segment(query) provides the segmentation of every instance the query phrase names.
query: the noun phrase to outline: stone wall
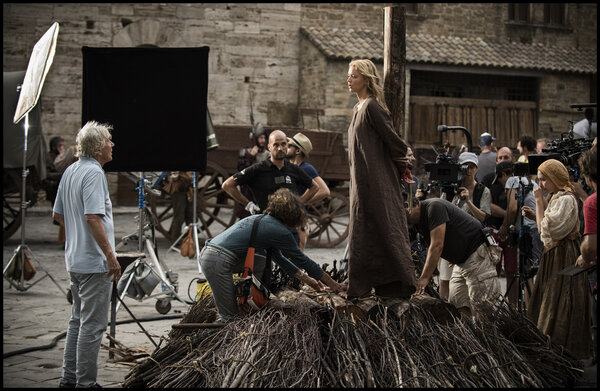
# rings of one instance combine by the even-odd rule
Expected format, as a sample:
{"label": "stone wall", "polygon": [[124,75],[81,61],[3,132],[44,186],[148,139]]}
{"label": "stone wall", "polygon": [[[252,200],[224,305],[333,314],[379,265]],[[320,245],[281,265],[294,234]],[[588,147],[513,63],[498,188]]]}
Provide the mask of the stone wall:
{"label": "stone wall", "polygon": [[[130,47],[144,45],[163,47],[210,46],[208,104],[214,124],[237,125],[250,124],[250,98],[251,94],[255,121],[268,125],[300,125],[298,107],[325,109],[325,116],[320,118],[321,127],[346,133],[356,99],[346,88],[347,61],[327,60],[299,31],[300,26],[322,26],[383,31],[384,6],[390,3],[83,3],[3,3],[3,71],[26,70],[33,46],[54,21],[60,24],[56,54],[41,96],[43,130],[47,140],[59,134],[70,144],[81,125],[82,73],[81,46],[102,47]],[[531,3],[533,22],[525,27],[508,23],[508,3],[418,3],[418,14],[406,16],[407,33],[424,33],[433,35],[480,36],[491,39],[569,46],[584,49],[597,47],[597,9],[595,4],[568,4],[569,27],[565,28],[552,28],[543,25],[543,3]],[[574,116],[567,104],[595,99],[595,88],[591,87],[593,79],[588,75],[548,74],[540,77],[539,126],[541,134],[553,136],[560,132]],[[307,117],[304,125],[309,128],[316,127],[316,121]],[[381,73],[382,64],[377,64]]]}
{"label": "stone wall", "polygon": [[81,125],[81,110],[82,88],[81,82],[82,60],[81,47],[130,47],[142,45],[152,45],[160,47],[185,47],[210,46],[208,105],[214,124],[250,124],[250,93],[253,97],[253,112],[255,121],[268,125],[299,125],[299,59],[301,59],[299,26],[304,25],[325,25],[345,27],[380,29],[383,22],[382,4],[340,3],[323,4],[279,3],[184,3],[164,3],[158,4],[136,3],[44,3],[36,4],[4,3],[3,8],[3,71],[26,70],[33,46],[55,20],[60,26],[56,55],[41,96],[43,108],[42,125],[47,139],[61,134],[70,144]]}
{"label": "stone wall", "polygon": [[567,3],[567,27],[553,27],[544,25],[544,3],[529,3],[532,17],[531,23],[524,25],[512,24],[508,19],[508,3],[419,3],[417,15],[407,15],[406,20],[407,31],[417,34],[421,33],[442,36],[449,36],[468,37],[477,36],[500,41],[508,40],[518,42],[575,47],[583,49],[590,48],[596,48],[597,44],[596,26],[597,22],[597,5],[593,3]]}
{"label": "stone wall", "polygon": [[[419,3],[417,14],[406,14],[407,33],[466,37],[479,36],[494,40],[539,43],[550,45],[577,47],[583,50],[592,48],[596,50],[596,4],[568,4],[567,10],[568,20],[568,27],[563,28],[543,26],[543,3],[532,3],[531,7],[533,19],[531,24],[519,26],[508,22],[508,3]],[[339,75],[346,75],[348,62],[330,59],[327,67],[320,63],[324,56],[303,36],[301,42],[301,72],[300,101],[305,104],[311,99],[319,104],[324,101],[325,117],[320,118],[322,127],[345,132],[351,119],[351,109],[356,101],[354,94],[348,94],[345,82]],[[580,114],[568,108],[571,103],[587,103],[596,99],[596,89],[593,85],[595,79],[590,75],[582,75],[559,73],[545,73],[539,72],[538,136],[556,138],[567,129],[569,120],[580,118]],[[371,30],[382,31],[383,23],[379,26],[375,23],[370,26]],[[410,70],[406,77],[406,90],[410,92]],[[383,64],[376,64],[381,74]],[[305,86],[310,85],[310,93],[305,92]],[[408,114],[404,120],[407,127],[409,122]],[[321,73],[324,68],[326,77]],[[409,113],[408,106],[404,112]],[[407,96],[407,107],[410,100]],[[314,92],[315,87],[320,91]]]}
{"label": "stone wall", "polygon": [[567,132],[569,129],[569,121],[578,121],[584,118],[583,113],[569,108],[569,105],[575,103],[590,103],[586,99],[589,95],[591,87],[591,80],[589,76],[577,75],[553,74],[548,74],[540,79],[539,92],[540,97],[538,107],[539,112],[538,121],[538,138],[542,137],[559,138],[561,132]]}

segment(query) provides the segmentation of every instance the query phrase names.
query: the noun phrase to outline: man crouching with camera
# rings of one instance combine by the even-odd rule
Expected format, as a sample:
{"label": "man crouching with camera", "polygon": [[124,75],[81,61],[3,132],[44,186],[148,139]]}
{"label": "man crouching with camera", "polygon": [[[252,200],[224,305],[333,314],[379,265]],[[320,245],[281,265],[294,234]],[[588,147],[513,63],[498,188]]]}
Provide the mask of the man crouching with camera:
{"label": "man crouching with camera", "polygon": [[421,275],[417,282],[417,288],[415,295],[422,294],[433,274],[440,256],[446,259],[454,265],[450,281],[448,301],[452,304],[464,315],[470,317],[478,304],[486,300],[495,302],[501,294],[500,284],[497,276],[496,265],[500,257],[501,250],[492,238],[491,233],[484,231],[481,222],[450,202],[439,198],[433,198],[422,201],[414,199],[412,207],[405,203],[405,208],[409,226],[416,228],[429,244],[425,265]]}

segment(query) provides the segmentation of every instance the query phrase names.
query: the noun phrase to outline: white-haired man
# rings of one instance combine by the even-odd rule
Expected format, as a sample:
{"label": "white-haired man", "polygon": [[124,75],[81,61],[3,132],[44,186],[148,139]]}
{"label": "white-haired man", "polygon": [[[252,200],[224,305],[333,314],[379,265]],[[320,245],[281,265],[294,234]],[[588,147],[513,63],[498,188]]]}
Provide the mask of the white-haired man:
{"label": "white-haired man", "polygon": [[104,164],[112,160],[112,149],[114,144],[111,140],[110,127],[90,120],[78,133],[76,138],[79,160],[68,167],[61,178],[53,210],[53,218],[65,226],[66,241],[65,248],[65,261],[67,270],[70,276],[70,287],[73,297],[71,316],[69,321],[64,351],[62,376],[59,387],[64,388],[85,387],[100,388],[96,381],[98,355],[103,334],[107,327],[112,283],[121,277],[121,268],[116,258],[112,209],[106,178],[103,169]]}

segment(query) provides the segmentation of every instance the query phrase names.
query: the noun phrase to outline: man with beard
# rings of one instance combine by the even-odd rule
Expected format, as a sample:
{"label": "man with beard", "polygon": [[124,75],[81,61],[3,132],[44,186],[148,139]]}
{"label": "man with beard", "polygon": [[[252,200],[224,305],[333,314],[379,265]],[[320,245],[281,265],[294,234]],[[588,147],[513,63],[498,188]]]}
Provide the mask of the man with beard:
{"label": "man with beard", "polygon": [[[316,193],[307,203],[312,204],[320,201],[331,194],[329,188],[325,182],[320,176],[316,168],[305,160],[309,155],[312,150],[312,143],[308,137],[301,133],[298,133],[289,139],[288,137],[288,152],[286,157],[293,163],[304,170],[318,185],[318,190]],[[304,251],[309,233],[309,227],[307,223],[304,227],[300,227],[299,232],[300,241],[299,246]],[[303,194],[307,188],[303,185],[300,185],[297,189],[297,194]]]}

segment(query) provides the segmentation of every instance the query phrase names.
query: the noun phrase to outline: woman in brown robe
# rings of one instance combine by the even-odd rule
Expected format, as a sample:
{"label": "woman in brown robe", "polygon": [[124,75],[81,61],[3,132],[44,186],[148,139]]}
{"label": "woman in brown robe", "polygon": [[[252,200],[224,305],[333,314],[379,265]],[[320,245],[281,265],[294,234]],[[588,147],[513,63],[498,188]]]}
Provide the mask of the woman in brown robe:
{"label": "woman in brown robe", "polygon": [[[523,212],[528,218],[536,219],[541,238],[544,245],[544,252],[529,301],[527,315],[537,326],[542,333],[550,336],[552,341],[564,347],[578,359],[587,359],[593,354],[591,332],[591,296],[589,291],[587,274],[583,273],[577,276],[567,276],[558,274],[562,269],[575,264],[579,254],[579,227],[577,202],[573,193],[574,189],[570,181],[568,172],[564,165],[555,159],[548,159],[538,167],[538,179],[541,185],[532,192],[536,201],[536,214],[528,207],[523,207]],[[543,196],[543,191],[549,192],[549,200],[547,204]]]}
{"label": "woman in brown robe", "polygon": [[347,82],[349,90],[357,95],[358,101],[353,110],[353,118],[348,130],[348,150],[350,166],[350,195],[348,297],[359,297],[370,293],[373,287],[377,296],[392,297],[409,297],[416,289],[415,269],[411,254],[408,230],[402,195],[401,180],[407,166],[406,154],[407,146],[395,131],[387,108],[383,100],[383,92],[382,83],[374,64],[369,60],[355,60],[350,63]]}

